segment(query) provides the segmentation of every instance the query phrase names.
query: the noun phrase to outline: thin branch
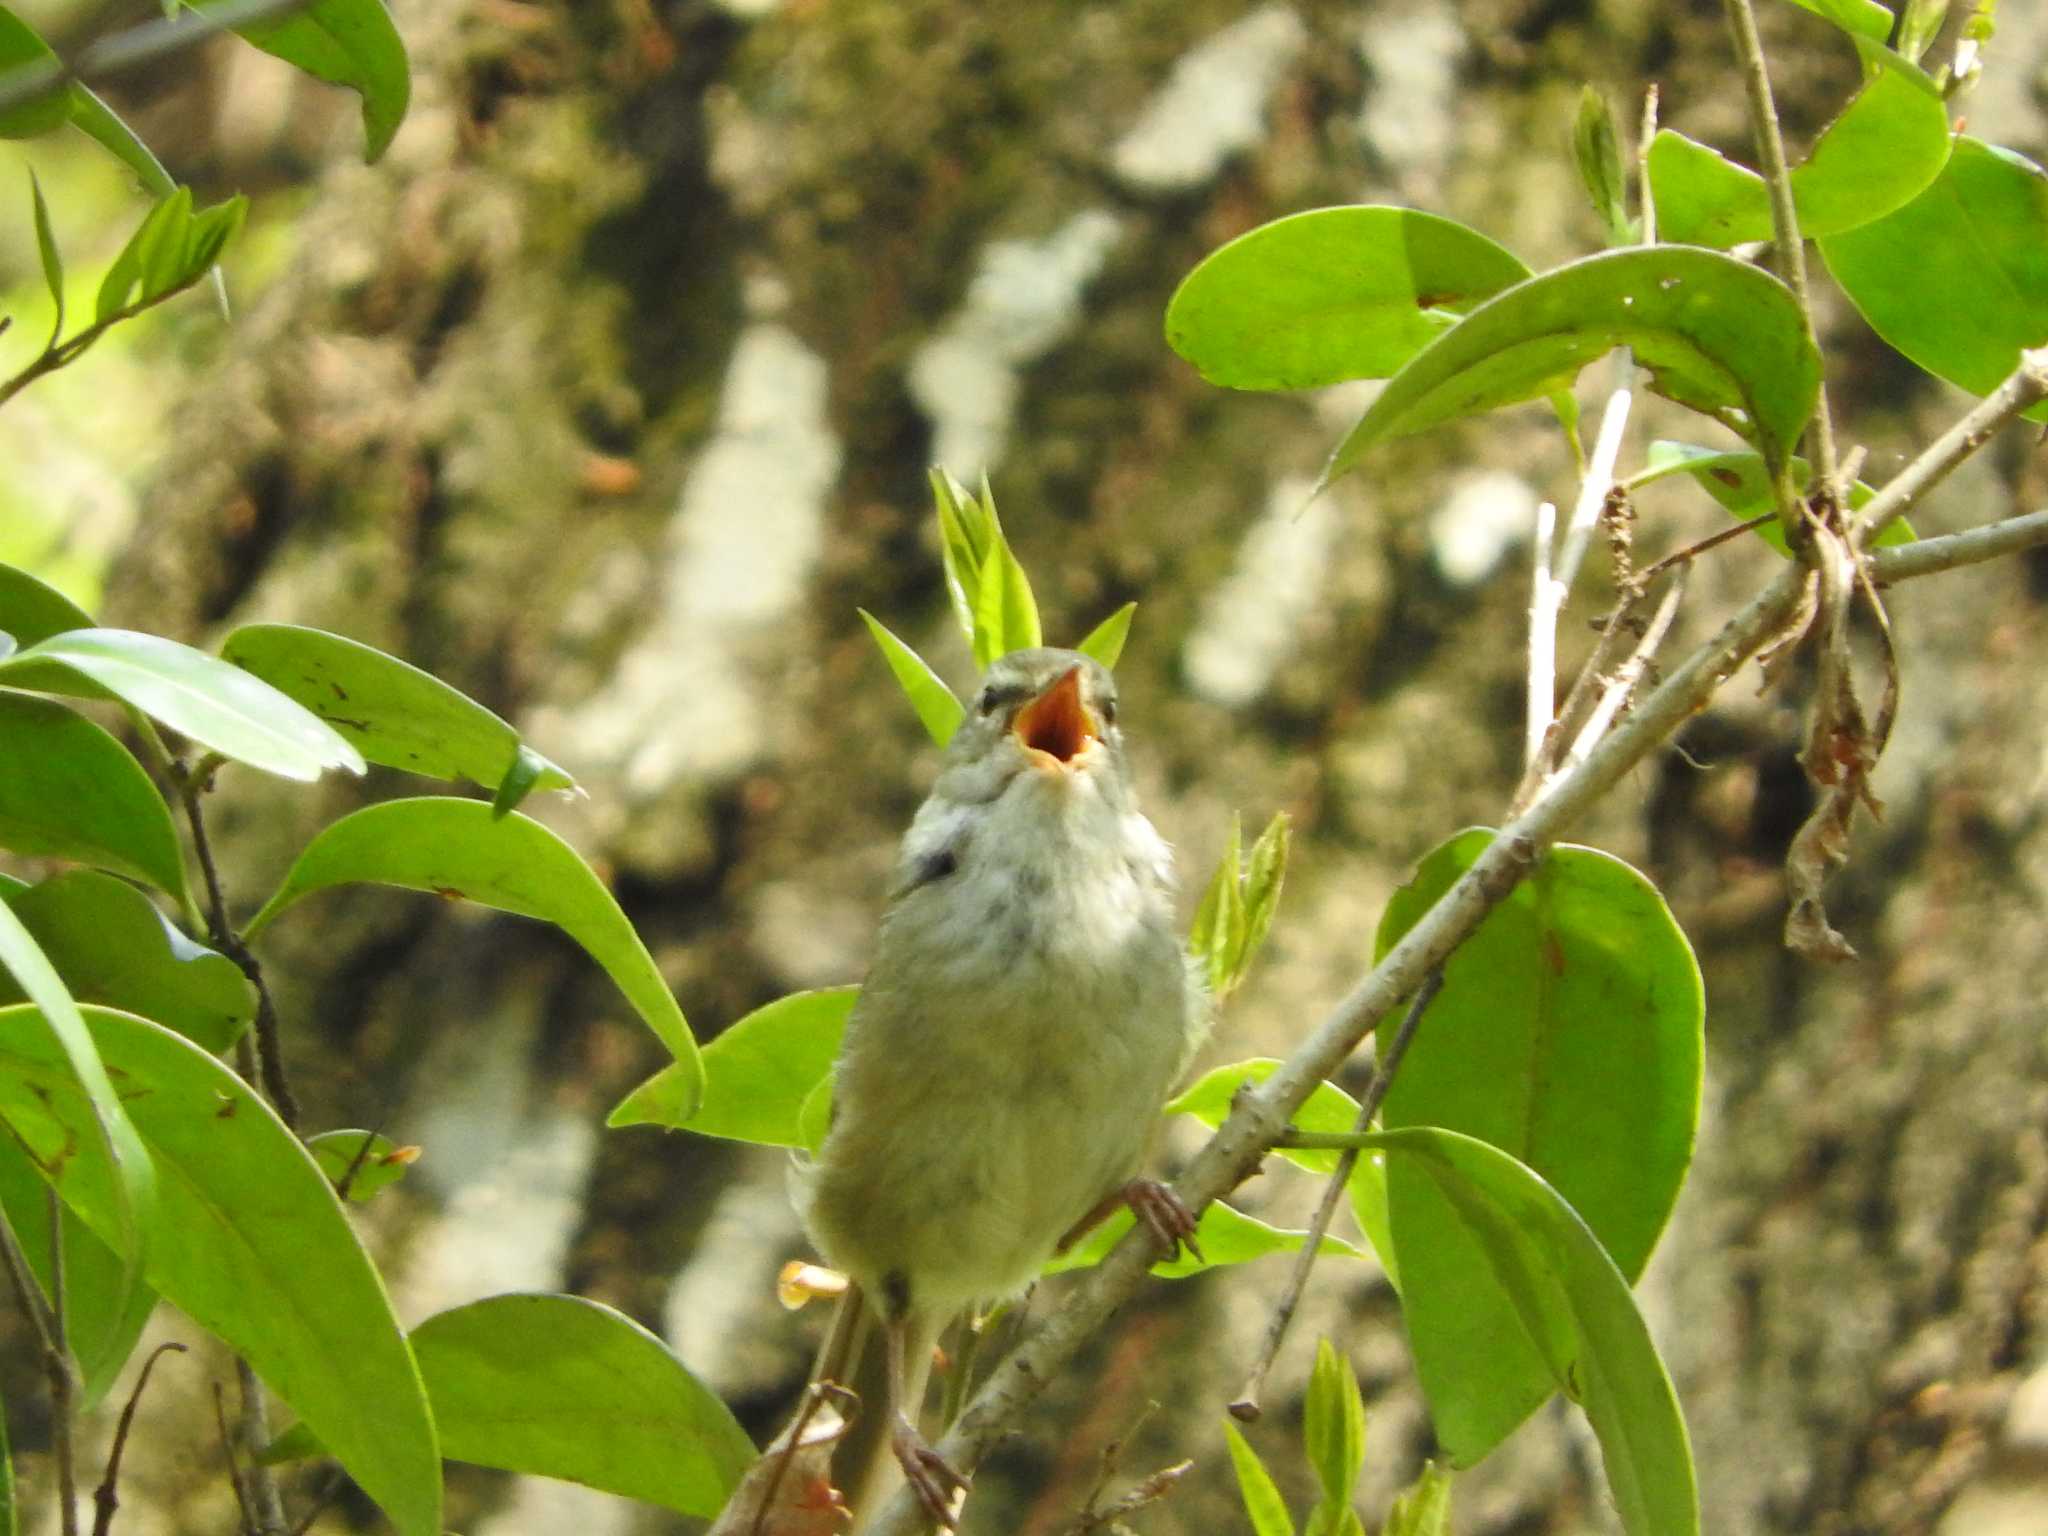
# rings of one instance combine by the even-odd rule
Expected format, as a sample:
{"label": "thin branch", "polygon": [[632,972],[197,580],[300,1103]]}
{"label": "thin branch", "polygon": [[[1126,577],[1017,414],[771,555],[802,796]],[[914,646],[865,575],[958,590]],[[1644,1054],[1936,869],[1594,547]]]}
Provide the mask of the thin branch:
{"label": "thin branch", "polygon": [[94,1495],[96,1513],[92,1536],[109,1536],[114,1516],[119,1506],[117,1486],[120,1466],[138,1406],[156,1363],[167,1352],[186,1353],[188,1348],[184,1344],[167,1340],[152,1351],[141,1370],[136,1384],[120,1416],[103,1478]]}
{"label": "thin branch", "polygon": [[183,11],[97,40],[80,50],[70,62],[55,57],[8,72],[0,81],[0,112],[58,93],[73,84],[88,84],[197,46],[225,30],[286,17],[307,7],[312,0],[231,0],[202,12]]}
{"label": "thin branch", "polygon": [[1920,540],[1912,544],[1875,550],[1868,557],[1868,568],[1873,579],[1881,586],[1952,570],[2048,544],[2048,510],[2042,510],[1951,535]]}
{"label": "thin branch", "polygon": [[40,1347],[51,1396],[52,1453],[57,1479],[62,1536],[77,1536],[76,1480],[72,1422],[74,1386],[64,1317],[61,1211],[55,1189],[48,1190],[51,1230],[51,1294],[46,1296],[4,1212],[0,1212],[0,1254],[18,1303],[27,1317]]}
{"label": "thin branch", "polygon": [[257,1528],[251,1512],[243,1473],[235,1453],[235,1440],[227,1420],[224,1389],[216,1380],[213,1384],[213,1400],[221,1447],[231,1488],[234,1493],[240,1516],[239,1532],[244,1536],[253,1536]]}
{"label": "thin branch", "polygon": [[1679,575],[1667,590],[1636,648],[1610,681],[1565,758],[1567,767],[1583,761],[1606,732],[1646,671],[1673,620],[1685,587],[1685,570],[1681,568]]}
{"label": "thin branch", "polygon": [[[1770,194],[1776,255],[1781,276],[1791,289],[1810,339],[1814,332],[1803,241],[1799,228],[1787,161],[1761,42],[1750,0],[1724,0],[1724,6],[1748,98],[1762,175]],[[1809,437],[1821,485],[1830,497],[1839,495],[1836,454],[1825,387],[1819,391]],[[1794,509],[1781,503],[1788,538],[1793,531]]]}
{"label": "thin branch", "polygon": [[[1571,587],[1614,480],[1614,471],[1633,398],[1632,389],[1619,386],[1608,399],[1594,447],[1566,533],[1556,572],[1556,580],[1567,593]],[[1634,373],[1630,366],[1624,376]]]}
{"label": "thin branch", "polygon": [[1959,465],[1978,451],[1999,429],[2048,397],[2048,347],[2022,351],[2016,369],[1991,393],[1971,409],[1883,487],[1860,511],[1853,527],[1856,547],[1868,548],[1872,539],[1895,519],[1907,512]]}
{"label": "thin branch", "polygon": [[1656,243],[1657,217],[1649,166],[1650,149],[1658,130],[1659,86],[1652,81],[1645,92],[1636,157],[1638,178],[1642,244],[1647,246]]}
{"label": "thin branch", "polygon": [[[1273,1311],[1258,1356],[1242,1389],[1227,1410],[1241,1421],[1249,1422],[1259,1417],[1259,1395],[1302,1296],[1336,1208],[1355,1167],[1359,1151],[1355,1145],[1345,1148],[1328,1180],[1320,1204],[1308,1228],[1287,1285]],[[1373,1075],[1362,1098],[1354,1127],[1358,1135],[1368,1131],[1382,1104],[1424,1014],[1443,985],[1443,973],[1440,966],[1430,972],[1414,996],[1401,1025]]]}

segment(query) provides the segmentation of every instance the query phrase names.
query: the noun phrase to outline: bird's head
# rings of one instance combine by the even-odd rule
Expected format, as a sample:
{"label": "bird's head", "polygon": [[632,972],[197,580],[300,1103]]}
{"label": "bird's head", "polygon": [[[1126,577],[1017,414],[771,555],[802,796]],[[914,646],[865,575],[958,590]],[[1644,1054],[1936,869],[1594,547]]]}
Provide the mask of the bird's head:
{"label": "bird's head", "polygon": [[1036,647],[1007,654],[989,666],[950,745],[943,782],[961,800],[993,800],[1024,774],[1049,786],[1094,784],[1103,792],[1121,795],[1123,771],[1115,682],[1106,667],[1080,652]]}

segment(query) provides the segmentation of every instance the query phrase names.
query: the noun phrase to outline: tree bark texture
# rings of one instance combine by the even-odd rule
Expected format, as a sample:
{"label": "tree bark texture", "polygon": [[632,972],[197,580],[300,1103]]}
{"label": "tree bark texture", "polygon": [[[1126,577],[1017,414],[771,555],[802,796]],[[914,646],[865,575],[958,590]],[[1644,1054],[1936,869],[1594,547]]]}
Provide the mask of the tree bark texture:
{"label": "tree bark texture", "polygon": [[[935,459],[969,482],[986,470],[1058,642],[1140,600],[1120,677],[1147,802],[1198,884],[1233,812],[1296,816],[1295,862],[1268,957],[1220,1022],[1210,1060],[1279,1053],[1365,963],[1380,906],[1419,854],[1461,826],[1497,819],[1517,773],[1529,511],[1572,492],[1570,461],[1542,411],[1515,411],[1394,445],[1305,512],[1306,489],[1363,398],[1236,396],[1205,385],[1160,340],[1164,302],[1200,255],[1267,217],[1332,202],[1406,202],[1468,220],[1540,268],[1600,244],[1567,149],[1578,84],[1592,79],[1632,124],[1644,82],[1661,84],[1664,121],[1748,157],[1718,6],[1699,2],[966,5],[956,0],[398,4],[418,68],[415,109],[384,164],[348,163],[344,115],[271,278],[180,388],[172,444],[113,577],[106,617],[201,643],[254,618],[314,623],[392,650],[484,699],[581,778],[589,798],[537,810],[606,869],[704,1038],[775,994],[859,977],[893,841],[931,779],[934,757],[853,613],[864,605],[961,679],[923,477]],[[1863,959],[1820,971],[1782,952],[1780,858],[1808,803],[1796,769],[1802,678],[1741,679],[1583,833],[1649,870],[1698,945],[1709,988],[1709,1082],[1697,1169],[1642,1293],[1690,1420],[1711,1531],[2011,1533],[2048,1527],[2048,945],[2043,944],[2041,565],[2016,563],[1924,582],[1896,596],[1908,711],[1833,910]],[[572,1288],[655,1324],[763,1436],[787,1409],[820,1325],[774,1306],[774,1270],[802,1250],[777,1156],[676,1135],[601,1131],[603,1112],[660,1061],[657,1048],[580,952],[517,918],[367,889],[321,896],[264,939],[310,1126],[373,1124],[426,1153],[377,1229],[405,1319],[509,1287]],[[1050,1534],[1069,1529],[1112,1440],[1126,1481],[1186,1454],[1197,1469],[1137,1530],[1243,1530],[1218,1428],[1285,1266],[1272,1262],[1150,1292],[977,1481],[973,1527]],[[1370,1395],[1368,1524],[1431,1448],[1391,1291],[1368,1265],[1323,1265],[1254,1435],[1300,1508],[1309,1494],[1295,1431],[1315,1336],[1336,1339]],[[1566,1533],[1607,1525],[1597,1451],[1579,1421],[1553,1405],[1459,1484],[1460,1531]],[[316,827],[360,800],[413,791],[389,774],[306,794],[229,771],[215,810],[234,895],[246,913]],[[1838,428],[1871,448],[1870,479],[1961,407],[1827,310]],[[226,1528],[197,1402],[164,1392],[137,1433],[130,1507],[153,1530]],[[675,1529],[650,1512],[534,1482],[459,1472],[450,1525],[484,1536]],[[1774,5],[1763,14],[1795,154],[1855,86],[1853,54],[1812,16]],[[2010,5],[1971,129],[2039,153],[2042,26]],[[2045,476],[2018,436],[1949,486],[1919,519],[1939,531],[2039,505]],[[1692,586],[1680,643],[1767,575],[1772,555],[1732,544]],[[1714,530],[1719,514],[1674,491],[1642,506],[1646,552]],[[1276,1169],[1244,1191],[1261,1215],[1299,1223],[1315,1190]],[[1690,428],[1646,409],[1633,441]],[[320,1530],[369,1518],[343,1502]]]}

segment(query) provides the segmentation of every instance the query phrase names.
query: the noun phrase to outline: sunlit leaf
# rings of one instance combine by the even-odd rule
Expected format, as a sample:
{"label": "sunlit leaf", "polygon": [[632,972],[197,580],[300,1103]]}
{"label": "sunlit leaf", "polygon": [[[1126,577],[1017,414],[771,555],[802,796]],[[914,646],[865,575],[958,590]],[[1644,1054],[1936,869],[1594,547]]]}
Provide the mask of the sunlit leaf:
{"label": "sunlit leaf", "polygon": [[419,1149],[399,1146],[381,1134],[359,1129],[340,1129],[319,1133],[307,1139],[306,1147],[338,1193],[354,1203],[363,1203],[403,1178]]}
{"label": "sunlit leaf", "polygon": [[[1277,1227],[1254,1218],[1218,1200],[1205,1207],[1198,1221],[1196,1241],[1203,1255],[1199,1259],[1184,1249],[1177,1257],[1155,1263],[1151,1272],[1159,1278],[1185,1278],[1215,1267],[1239,1264],[1274,1254],[1298,1252],[1306,1240],[1307,1232]],[[1134,1225],[1135,1216],[1125,1207],[1094,1227],[1068,1250],[1054,1257],[1042,1272],[1052,1274],[1096,1265]],[[1326,1235],[1318,1251],[1326,1255],[1361,1258],[1362,1252],[1344,1239]]]}
{"label": "sunlit leaf", "polygon": [[0,629],[24,647],[66,630],[93,627],[93,618],[64,595],[27,572],[5,564],[0,564]]}
{"label": "sunlit leaf", "polygon": [[[360,94],[366,141],[365,158],[373,162],[384,154],[406,113],[410,94],[410,72],[404,44],[381,0],[314,0],[292,15],[245,23],[234,28],[245,40],[321,80],[351,89]],[[184,0],[189,8],[204,12],[228,0]]]}
{"label": "sunlit leaf", "polygon": [[1261,1460],[1233,1424],[1226,1421],[1223,1427],[1242,1498],[1255,1536],[1294,1536],[1294,1527],[1277,1486]]}
{"label": "sunlit leaf", "polygon": [[933,742],[943,747],[949,742],[965,713],[964,707],[935,671],[917,653],[865,609],[857,610]]}
{"label": "sunlit leaf", "polygon": [[1309,1460],[1317,1475],[1326,1504],[1341,1508],[1349,1506],[1365,1451],[1365,1409],[1354,1370],[1325,1337],[1319,1340],[1306,1400],[1303,1435]]}
{"label": "sunlit leaf", "polygon": [[1137,603],[1127,602],[1106,618],[1078,643],[1075,649],[1099,662],[1104,668],[1113,670],[1124,648]]}

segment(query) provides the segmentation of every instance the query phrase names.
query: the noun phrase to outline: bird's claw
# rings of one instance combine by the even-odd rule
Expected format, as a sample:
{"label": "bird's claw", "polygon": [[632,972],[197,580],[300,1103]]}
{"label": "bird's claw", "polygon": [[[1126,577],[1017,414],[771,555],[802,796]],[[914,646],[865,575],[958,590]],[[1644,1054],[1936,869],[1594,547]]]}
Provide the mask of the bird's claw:
{"label": "bird's claw", "polygon": [[1159,1240],[1169,1259],[1176,1257],[1184,1247],[1197,1261],[1207,1263],[1196,1237],[1198,1223],[1196,1215],[1171,1188],[1155,1180],[1137,1179],[1127,1185],[1122,1192],[1124,1201]]}
{"label": "bird's claw", "polygon": [[958,1529],[956,1501],[971,1488],[971,1477],[958,1471],[939,1454],[913,1425],[899,1415],[892,1437],[892,1449],[905,1474],[906,1480],[926,1512],[937,1524],[949,1531]]}

